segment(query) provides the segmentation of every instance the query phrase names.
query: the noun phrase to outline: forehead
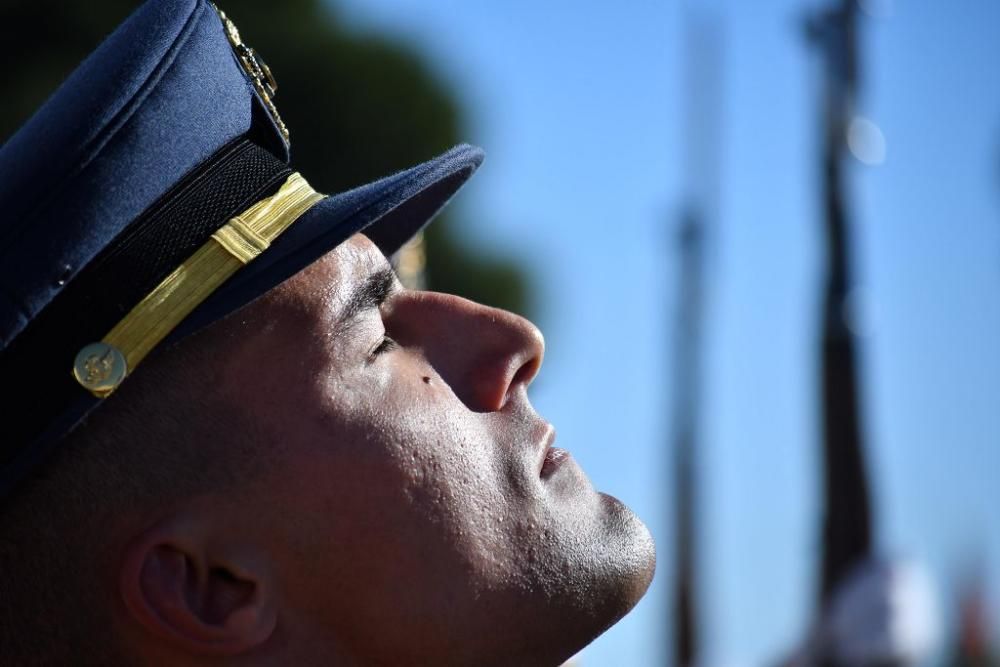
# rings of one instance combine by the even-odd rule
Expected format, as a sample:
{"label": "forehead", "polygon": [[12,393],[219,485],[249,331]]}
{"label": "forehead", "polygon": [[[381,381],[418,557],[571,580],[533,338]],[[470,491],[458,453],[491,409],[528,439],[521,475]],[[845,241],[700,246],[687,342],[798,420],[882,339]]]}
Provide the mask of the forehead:
{"label": "forehead", "polygon": [[304,314],[313,313],[318,309],[335,312],[343,309],[356,286],[373,274],[387,267],[388,262],[374,243],[362,234],[357,234],[274,289],[258,302],[261,308],[268,310],[276,309]]}
{"label": "forehead", "polygon": [[357,287],[373,274],[389,266],[381,251],[365,237],[359,233],[269,292],[181,344],[203,348],[202,365],[216,373],[224,395],[235,394],[244,400],[246,392],[252,392],[261,372],[276,381],[280,375],[304,367],[323,368],[342,346],[342,336],[336,335],[338,319]]}

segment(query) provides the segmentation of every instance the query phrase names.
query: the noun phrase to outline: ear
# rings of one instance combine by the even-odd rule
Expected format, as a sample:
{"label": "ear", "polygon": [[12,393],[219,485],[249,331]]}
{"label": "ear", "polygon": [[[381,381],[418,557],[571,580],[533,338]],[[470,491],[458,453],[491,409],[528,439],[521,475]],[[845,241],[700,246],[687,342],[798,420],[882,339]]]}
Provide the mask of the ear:
{"label": "ear", "polygon": [[219,540],[207,540],[202,527],[193,522],[173,521],[153,527],[127,548],[120,574],[120,585],[126,607],[133,618],[148,631],[173,644],[176,649],[197,654],[232,655],[246,652],[263,644],[275,630],[277,616],[272,585],[263,559],[255,558],[253,553],[219,546]]}

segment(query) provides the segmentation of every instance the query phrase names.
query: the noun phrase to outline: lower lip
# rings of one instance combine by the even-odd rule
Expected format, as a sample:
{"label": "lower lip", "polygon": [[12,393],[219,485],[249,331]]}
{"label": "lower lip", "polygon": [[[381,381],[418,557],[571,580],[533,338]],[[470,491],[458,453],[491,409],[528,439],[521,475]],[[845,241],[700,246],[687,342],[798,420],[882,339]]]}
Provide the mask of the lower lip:
{"label": "lower lip", "polygon": [[571,456],[567,450],[555,447],[550,447],[546,452],[540,474],[541,479],[547,478],[554,474],[562,465],[570,460]]}

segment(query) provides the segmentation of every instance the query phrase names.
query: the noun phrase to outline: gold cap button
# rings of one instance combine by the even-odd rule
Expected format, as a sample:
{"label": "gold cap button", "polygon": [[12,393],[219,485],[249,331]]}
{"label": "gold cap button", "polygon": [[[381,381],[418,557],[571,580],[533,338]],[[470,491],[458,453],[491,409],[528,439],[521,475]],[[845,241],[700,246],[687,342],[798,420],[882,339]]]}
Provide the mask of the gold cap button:
{"label": "gold cap button", "polygon": [[124,379],[127,374],[127,364],[124,355],[115,347],[103,342],[95,342],[87,345],[81,349],[77,355],[74,363],[73,374],[79,384],[99,398],[104,398],[111,394]]}

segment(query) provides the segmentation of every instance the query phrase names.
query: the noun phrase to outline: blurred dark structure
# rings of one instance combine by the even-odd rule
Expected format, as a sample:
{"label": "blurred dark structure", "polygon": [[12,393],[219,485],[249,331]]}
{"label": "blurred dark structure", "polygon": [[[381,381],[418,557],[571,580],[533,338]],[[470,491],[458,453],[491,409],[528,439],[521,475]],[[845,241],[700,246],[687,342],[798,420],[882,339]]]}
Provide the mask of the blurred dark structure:
{"label": "blurred dark structure", "polygon": [[684,21],[683,58],[685,73],[683,162],[689,180],[686,184],[677,240],[680,258],[671,392],[673,396],[673,499],[675,560],[673,578],[672,616],[674,625],[669,653],[675,667],[691,667],[701,660],[701,620],[698,603],[698,563],[702,560],[699,556],[697,529],[699,522],[698,428],[700,395],[702,326],[704,301],[705,228],[715,213],[715,204],[718,198],[719,140],[722,78],[721,35],[717,18],[685,6]]}
{"label": "blurred dark structure", "polygon": [[673,664],[677,667],[690,667],[696,664],[699,648],[699,632],[697,598],[696,547],[696,487],[697,471],[695,465],[697,439],[696,435],[698,378],[697,363],[700,342],[703,248],[703,225],[697,213],[691,210],[684,213],[679,232],[679,244],[681,256],[681,277],[677,319],[677,335],[675,359],[674,406],[674,497],[673,502],[676,556],[674,578],[673,618],[674,622]]}
{"label": "blurred dark structure", "polygon": [[852,287],[849,209],[845,163],[848,156],[846,137],[859,85],[858,26],[858,8],[855,0],[843,0],[836,6],[810,18],[807,25],[808,37],[822,57],[824,77],[820,109],[823,132],[821,179],[823,226],[827,255],[821,350],[823,505],[822,551],[819,590],[820,607],[826,607],[837,585],[849,571],[871,555],[873,538],[873,520],[860,414],[860,399],[855,337],[847,322],[848,298]]}
{"label": "blurred dark structure", "polygon": [[957,604],[958,610],[958,625],[952,645],[948,647],[949,656],[946,664],[950,667],[1000,667],[1000,657],[991,645],[990,637],[992,628],[987,602],[986,588],[981,573],[971,577],[959,593]]}
{"label": "blurred dark structure", "polygon": [[[234,21],[248,43],[267,61],[279,84],[276,103],[290,129],[294,163],[320,192],[338,192],[426,160],[461,141],[461,114],[455,99],[416,55],[395,42],[374,35],[351,33],[339,24],[332,3],[315,0],[244,0],[219,3]],[[0,71],[5,100],[0,109],[0,139],[5,141],[99,42],[140,3],[136,0],[104,0],[98,3],[81,0],[8,1],[0,5],[0,34],[9,65]],[[522,313],[529,309],[527,284],[519,267],[509,260],[484,255],[461,244],[455,235],[447,213],[424,234],[428,286]]]}

